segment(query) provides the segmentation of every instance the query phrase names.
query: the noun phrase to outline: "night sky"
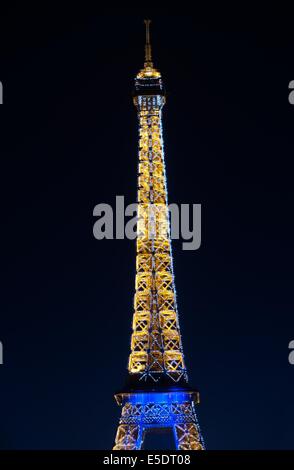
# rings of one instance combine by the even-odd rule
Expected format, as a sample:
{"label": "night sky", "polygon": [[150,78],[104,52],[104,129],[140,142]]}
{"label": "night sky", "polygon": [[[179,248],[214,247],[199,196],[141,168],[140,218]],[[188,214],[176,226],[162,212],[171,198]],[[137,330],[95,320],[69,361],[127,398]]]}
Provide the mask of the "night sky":
{"label": "night sky", "polygon": [[[151,13],[123,14],[116,12],[56,11],[8,9],[2,11],[0,33],[0,77],[4,90],[4,104],[0,106],[1,204],[1,272],[0,337],[4,350],[4,365],[0,366],[0,449],[111,449],[120,412],[112,396],[125,382],[130,340],[135,274],[135,242],[127,240],[96,240],[93,236],[93,207],[100,202],[113,204],[117,195],[125,195],[127,204],[136,201],[137,153],[137,116],[132,101],[133,78],[144,62],[144,17]],[[180,323],[190,383],[200,390],[199,420],[208,449],[294,449],[294,367],[288,363],[288,343],[294,339],[293,292],[293,207],[294,107],[288,103],[288,82],[294,79],[294,33],[287,27],[280,31],[264,23],[257,27],[238,28],[202,21],[200,16],[153,14],[151,30],[155,65],[161,70],[167,91],[167,103],[164,109],[164,136],[169,195],[169,202],[202,204],[202,245],[198,251],[182,251],[180,240],[173,243]]]}

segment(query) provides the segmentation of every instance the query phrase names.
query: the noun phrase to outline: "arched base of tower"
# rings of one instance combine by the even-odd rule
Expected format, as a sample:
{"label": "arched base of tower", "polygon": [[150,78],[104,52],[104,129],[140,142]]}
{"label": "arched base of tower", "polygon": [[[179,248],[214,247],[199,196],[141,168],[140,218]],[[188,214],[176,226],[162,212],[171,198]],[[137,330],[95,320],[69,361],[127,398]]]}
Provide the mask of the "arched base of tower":
{"label": "arched base of tower", "polygon": [[179,450],[204,450],[204,444],[199,427],[195,409],[195,404],[192,394],[186,391],[173,391],[169,392],[142,392],[125,394],[122,399],[122,412],[116,436],[115,443],[113,450],[139,450],[144,448],[144,438],[147,431],[159,429],[172,429],[174,437],[175,448]]}

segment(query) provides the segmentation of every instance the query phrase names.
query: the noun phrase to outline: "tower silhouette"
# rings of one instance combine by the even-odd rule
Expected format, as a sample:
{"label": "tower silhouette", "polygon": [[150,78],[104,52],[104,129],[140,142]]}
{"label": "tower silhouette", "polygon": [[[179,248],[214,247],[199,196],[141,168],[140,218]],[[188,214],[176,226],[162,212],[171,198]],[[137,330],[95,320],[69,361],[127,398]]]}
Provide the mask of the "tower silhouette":
{"label": "tower silhouette", "polygon": [[195,406],[199,401],[199,393],[189,386],[183,351],[178,318],[173,270],[166,182],[162,130],[162,109],[165,102],[165,95],[160,72],[153,67],[149,30],[150,20],[145,20],[146,30],[145,59],[144,66],[135,79],[134,103],[138,111],[139,127],[138,209],[136,271],[136,281],[130,355],[128,365],[128,375],[125,387],[115,394],[116,402],[123,407],[115,440],[114,450],[137,450],[142,448],[146,432],[153,430],[172,429],[176,448],[184,450],[202,450],[204,446],[196,415]]}

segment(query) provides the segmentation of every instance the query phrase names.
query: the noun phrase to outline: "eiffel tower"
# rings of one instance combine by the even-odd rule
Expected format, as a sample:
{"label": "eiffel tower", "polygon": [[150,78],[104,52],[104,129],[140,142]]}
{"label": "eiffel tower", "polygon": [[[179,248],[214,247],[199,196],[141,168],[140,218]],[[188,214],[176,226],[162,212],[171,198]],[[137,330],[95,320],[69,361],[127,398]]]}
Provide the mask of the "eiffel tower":
{"label": "eiffel tower", "polygon": [[154,66],[152,60],[149,25],[151,20],[145,20],[146,30],[145,59],[144,66],[135,79],[134,103],[137,109],[139,126],[138,207],[136,273],[136,279],[130,355],[128,365],[128,375],[125,387],[115,394],[116,402],[123,407],[115,439],[114,450],[138,450],[143,448],[146,432],[165,430],[172,430],[176,450],[203,450],[204,446],[196,415],[195,406],[199,401],[199,393],[189,386],[183,351],[178,318],[174,280],[166,181],[162,132],[162,109],[166,101],[161,74]]}

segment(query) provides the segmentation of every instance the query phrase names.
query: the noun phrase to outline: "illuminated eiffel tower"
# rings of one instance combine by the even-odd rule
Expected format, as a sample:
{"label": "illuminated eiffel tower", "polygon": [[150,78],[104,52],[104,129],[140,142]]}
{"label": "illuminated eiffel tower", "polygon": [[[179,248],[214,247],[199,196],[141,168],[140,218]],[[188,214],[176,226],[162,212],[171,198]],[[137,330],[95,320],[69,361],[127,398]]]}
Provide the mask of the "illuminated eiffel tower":
{"label": "illuminated eiffel tower", "polygon": [[166,101],[160,72],[154,68],[152,61],[149,28],[150,20],[145,20],[146,27],[145,66],[135,77],[134,103],[137,109],[139,122],[138,217],[137,234],[136,285],[130,354],[129,358],[127,383],[124,389],[115,395],[117,403],[123,407],[113,450],[135,450],[142,449],[146,432],[152,430],[172,429],[175,442],[175,448],[185,450],[204,450],[204,444],[197,421],[195,406],[199,401],[199,393],[189,387],[183,352],[177,310],[173,269],[169,221],[162,132],[162,108]]}

